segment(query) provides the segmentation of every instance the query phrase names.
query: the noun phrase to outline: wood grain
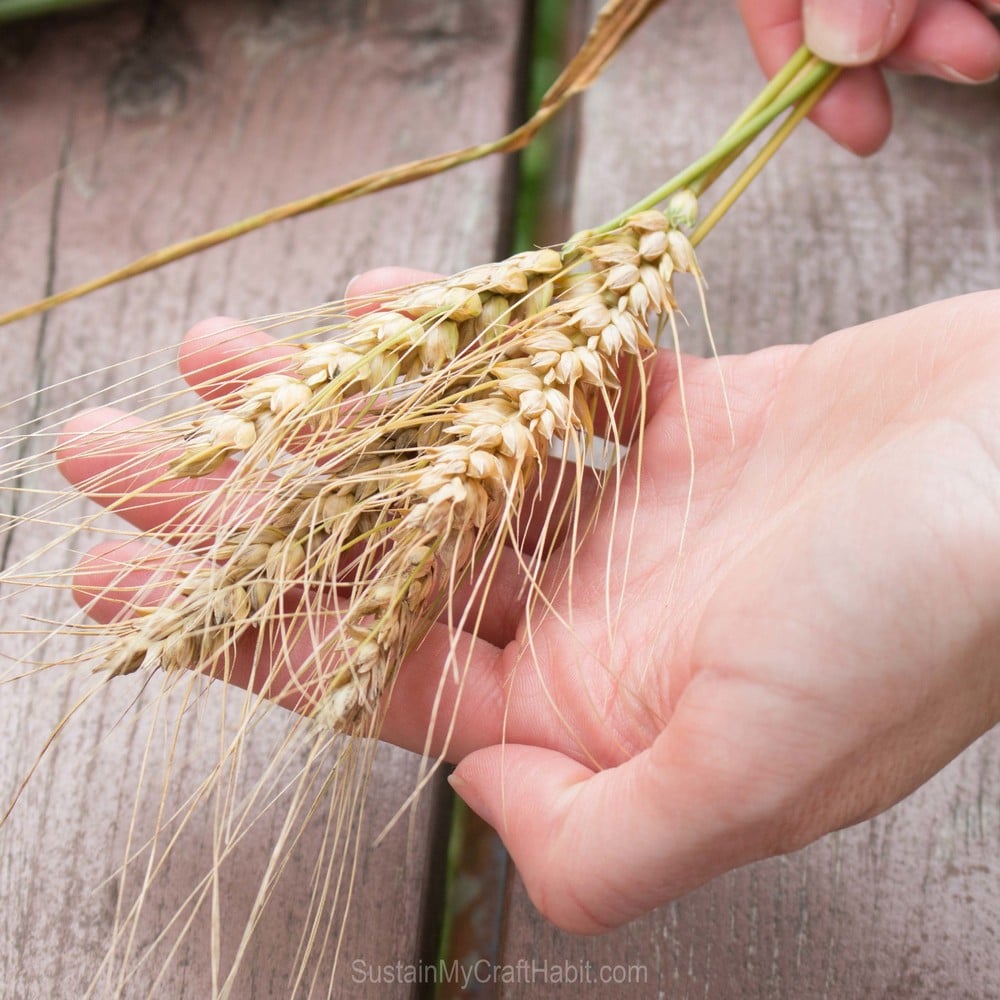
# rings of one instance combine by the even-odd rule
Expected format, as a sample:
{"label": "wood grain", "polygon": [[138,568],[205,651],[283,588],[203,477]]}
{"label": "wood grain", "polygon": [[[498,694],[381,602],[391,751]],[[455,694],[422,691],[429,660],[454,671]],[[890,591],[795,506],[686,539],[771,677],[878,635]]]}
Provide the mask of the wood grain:
{"label": "wood grain", "polygon": [[[522,6],[473,2],[184,1],[4,33],[0,50],[0,309],[73,283],[166,242],[390,162],[497,135],[511,118]],[[741,869],[613,935],[585,940],[560,933],[538,917],[515,879],[509,886],[501,961],[640,977],[631,984],[555,985],[540,974],[500,991],[504,996],[823,997],[1000,997],[996,952],[1000,929],[1000,740],[993,732],[900,806],[870,822],[831,836],[797,854]],[[809,129],[794,138],[704,248],[716,333],[726,351],[799,340],[930,300],[1000,283],[998,87],[966,91],[914,79],[895,86],[899,122],[891,145],[872,161],[858,162]],[[350,274],[386,260],[448,270],[491,257],[502,243],[503,171],[485,163],[458,174],[282,226],[5,332],[4,430],[134,374],[122,359],[153,350],[162,371],[138,376],[133,387],[156,385],[172,363],[172,345],[188,323],[215,312],[257,316],[334,297]],[[79,996],[102,956],[120,884],[117,877],[145,745],[145,729],[116,724],[140,690],[127,682],[72,726],[49,755],[0,838],[0,996]],[[721,0],[673,1],[632,42],[581,107],[570,230],[613,214],[706,148],[758,87],[758,75],[734,12]],[[356,899],[334,996],[406,996],[407,986],[353,974],[426,957],[437,908],[443,798],[438,790],[376,850],[361,853]],[[324,826],[320,816],[305,832],[240,982],[238,996],[284,997]],[[44,677],[0,688],[0,794],[8,795],[79,688]],[[140,928],[149,942],[211,862],[211,839],[197,828],[175,850]],[[225,876],[223,950],[229,954],[278,824],[267,817],[249,833]],[[203,924],[160,983],[140,972],[127,995],[204,996],[210,989]],[[403,754],[381,750],[361,842],[369,843],[413,785],[415,763]],[[191,789],[208,756],[221,705],[214,690],[184,726],[176,784]],[[275,712],[244,764],[249,774],[261,772],[288,723]],[[48,619],[63,613],[59,594],[41,590],[17,608]],[[7,562],[38,547],[38,528],[14,533]],[[34,404],[24,392],[95,370]],[[157,802],[155,773],[140,804],[141,825]],[[7,635],[3,655],[26,655],[28,639]],[[3,603],[4,628],[14,628],[12,602]],[[57,569],[65,557],[55,551],[40,564]],[[330,967],[316,962],[321,996]]]}
{"label": "wood grain", "polygon": [[[523,5],[460,1],[329,4],[318,0],[178,0],[116,7],[90,16],[6,28],[0,42],[0,297],[5,308],[102,272],[159,245],[382,166],[503,134],[515,116]],[[176,341],[192,322],[215,313],[252,316],[307,307],[339,295],[352,273],[389,261],[449,271],[494,257],[502,240],[508,184],[504,166],[485,162],[450,176],[269,230],[2,332],[6,361],[0,370],[5,462],[17,454],[25,420],[42,448],[58,420],[92,393],[114,398],[120,378],[140,397],[171,376]],[[0,836],[0,995],[14,999],[81,996],[102,961],[119,892],[135,893],[134,877],[123,889],[116,868],[121,863],[151,722],[119,723],[136,697],[149,708],[138,679],[125,679],[73,723],[56,742]],[[328,957],[312,964],[317,996],[408,996],[411,986],[375,981],[366,970],[426,957],[434,942],[447,805],[437,784],[376,851],[370,843],[414,787],[416,759],[386,748],[379,753],[370,784],[375,793],[361,832],[357,892],[335,980]],[[288,983],[326,825],[321,813],[305,827],[238,981],[235,996],[288,997]],[[6,803],[54,724],[80,693],[80,683],[45,675],[0,687],[0,802]],[[182,837],[151,892],[136,940],[140,950],[149,945],[212,862],[212,843],[207,824]],[[280,808],[251,828],[224,873],[222,953],[230,957],[279,827]],[[208,996],[208,921],[199,921],[155,986],[155,963],[139,969],[125,996]],[[172,803],[193,791],[216,750],[223,700],[212,688],[180,727]],[[3,656],[30,655],[30,639],[16,634],[25,613],[56,620],[66,612],[66,594],[42,588],[24,596],[5,594]],[[289,719],[275,711],[242,762],[247,780],[262,772],[289,729]],[[138,809],[136,844],[150,832],[162,774],[154,751]],[[8,537],[4,558],[10,565],[51,538],[51,526],[26,524]],[[56,572],[72,555],[56,549],[36,565]],[[54,472],[30,484],[60,489]],[[42,385],[59,385],[39,399],[25,395]],[[24,510],[27,501],[13,492],[3,500]],[[82,502],[68,516],[82,519],[88,511]]]}
{"label": "wood grain", "polygon": [[[766,861],[732,873],[617,933],[591,940],[561,933],[537,916],[518,881],[511,882],[502,961],[514,967],[523,959],[558,966],[498,991],[503,997],[830,998],[890,997],[926,1000],[1000,997],[1000,731],[984,737],[905,802],[874,820],[827,837],[793,856]],[[946,296],[1000,285],[1000,86],[964,89],[924,80],[894,81],[897,123],[891,143],[870,161],[855,160],[809,126],[795,136],[707,241],[700,257],[709,279],[713,325],[722,350],[741,352],[776,343],[811,341],[824,333]],[[705,150],[758,89],[759,75],[732,5],[716,0],[695,4],[674,0],[638,34],[583,103],[573,227],[588,226],[613,215]],[[553,974],[588,975],[604,969],[633,977],[631,985],[556,985]],[[703,351],[699,332],[691,331],[688,348]]]}

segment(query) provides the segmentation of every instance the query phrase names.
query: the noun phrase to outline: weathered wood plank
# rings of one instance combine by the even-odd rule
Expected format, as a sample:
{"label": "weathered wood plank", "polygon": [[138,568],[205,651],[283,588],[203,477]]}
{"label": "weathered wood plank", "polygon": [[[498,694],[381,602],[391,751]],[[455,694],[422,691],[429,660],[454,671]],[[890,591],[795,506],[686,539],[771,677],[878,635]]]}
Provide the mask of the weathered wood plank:
{"label": "weathered wood plank", "polygon": [[[0,305],[8,308],[101,272],[167,242],[392,163],[499,135],[514,117],[523,5],[476,2],[362,3],[181,1],[111,8],[95,15],[4,30],[0,45]],[[247,316],[304,308],[338,295],[349,275],[376,264],[399,261],[448,271],[493,257],[501,240],[507,182],[501,163],[484,163],[457,174],[278,227],[2,332],[7,351],[0,376],[0,399],[94,372],[45,396],[42,409],[67,406],[142,369],[125,361],[149,351],[161,369],[136,385],[156,385],[172,368],[175,342],[192,321],[218,312]],[[82,995],[105,951],[120,883],[118,876],[146,745],[145,725],[117,724],[142,686],[126,678],[59,738],[0,837],[0,995],[13,998]],[[319,994],[408,996],[410,986],[374,981],[367,970],[425,956],[435,914],[444,816],[439,784],[374,852],[368,846],[414,786],[417,762],[403,753],[381,750],[370,786],[377,790],[359,838],[363,848],[338,977],[332,982],[329,957],[313,964]],[[284,997],[310,898],[313,861],[323,848],[323,813],[308,824],[258,932],[234,996]],[[46,736],[81,689],[43,676],[0,688],[0,802],[6,803]],[[210,830],[200,827],[181,840],[151,894],[136,944],[147,947],[212,862]],[[222,952],[231,956],[281,819],[270,813],[248,833],[224,878]],[[208,996],[208,922],[198,922],[154,990],[155,968],[143,968],[125,990],[127,996]],[[175,805],[192,792],[217,746],[221,698],[213,688],[180,730]],[[43,590],[2,604],[3,629],[15,630],[24,611],[52,620],[65,612],[66,596]],[[247,778],[261,774],[289,724],[276,710],[242,763]],[[147,791],[139,804],[137,844],[150,830],[159,787],[154,752]],[[14,561],[49,537],[41,525],[25,525],[4,555]],[[4,408],[4,431],[39,414],[28,399]],[[28,655],[29,639],[8,634],[3,656]],[[55,572],[68,554],[53,551],[48,561]]]}
{"label": "weathered wood plank", "polygon": [[[900,806],[866,824],[832,835],[791,857],[767,861],[730,874],[633,925],[600,939],[583,939],[560,933],[537,916],[518,882],[511,883],[502,961],[510,968],[533,957],[552,966],[500,990],[504,997],[833,997],[980,998],[1000,995],[1000,965],[996,960],[1000,923],[1000,732],[993,731]],[[700,257],[709,279],[714,330],[723,351],[745,351],[773,343],[810,341],[826,332],[946,296],[1000,284],[999,86],[966,90],[924,80],[898,80],[895,85],[898,126],[888,148],[869,161],[854,160],[810,127],[795,136],[706,243]],[[584,101],[573,227],[592,225],[640,197],[708,147],[759,87],[759,75],[732,6],[715,0],[699,4],[669,3],[634,39]],[[554,985],[554,975],[585,976],[637,970],[633,985]],[[688,346],[702,350],[696,333]]]}

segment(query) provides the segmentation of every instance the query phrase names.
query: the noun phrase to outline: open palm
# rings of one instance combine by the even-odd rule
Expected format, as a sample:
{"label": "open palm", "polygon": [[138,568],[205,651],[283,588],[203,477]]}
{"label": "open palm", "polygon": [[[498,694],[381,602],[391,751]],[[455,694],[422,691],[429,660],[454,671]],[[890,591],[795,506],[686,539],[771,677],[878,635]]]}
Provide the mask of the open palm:
{"label": "open palm", "polygon": [[[830,336],[810,347],[782,347],[714,362],[685,357],[682,381],[669,355],[655,367],[645,428],[613,498],[606,496],[568,574],[551,572],[536,599],[512,550],[504,553],[476,636],[459,637],[457,654],[469,666],[459,686],[441,676],[441,663],[457,641],[441,623],[402,670],[385,713],[384,737],[415,750],[430,748],[460,762],[452,779],[459,793],[500,831],[541,911],[566,928],[590,933],[622,923],[738,864],[803,845],[828,831],[872,815],[899,800],[1000,719],[1000,333],[996,292],[942,303]],[[127,418],[104,411],[83,416],[70,429],[60,461],[67,476],[80,485],[100,471],[110,482],[99,499],[114,499],[112,459],[88,452],[83,430]],[[120,547],[95,552],[81,572],[83,597],[118,583],[124,554]],[[228,359],[203,326],[182,354],[182,370],[218,375]],[[141,529],[158,528],[178,506],[168,498],[121,512]],[[110,589],[90,612],[108,620],[121,610]],[[255,334],[262,358],[280,352]],[[683,381],[695,467],[682,407]]]}

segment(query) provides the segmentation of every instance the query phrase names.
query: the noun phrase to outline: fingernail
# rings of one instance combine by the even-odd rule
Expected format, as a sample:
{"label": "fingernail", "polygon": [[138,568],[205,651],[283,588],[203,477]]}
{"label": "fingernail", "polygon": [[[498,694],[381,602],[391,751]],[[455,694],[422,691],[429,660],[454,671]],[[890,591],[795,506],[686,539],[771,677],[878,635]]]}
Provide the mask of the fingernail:
{"label": "fingernail", "polygon": [[828,61],[843,65],[858,65],[873,61],[883,54],[883,46],[893,27],[893,3],[889,0],[806,0],[803,11],[805,43],[815,54]]}
{"label": "fingernail", "polygon": [[895,56],[891,59],[891,66],[895,71],[906,74],[930,76],[965,85],[982,85],[994,82],[999,76],[995,73],[985,78],[974,78],[960,72],[953,67],[946,64],[913,59],[901,59]]}
{"label": "fingernail", "polygon": [[977,79],[961,73],[957,70],[950,66],[942,64],[938,67],[940,75],[946,79],[957,83],[969,85],[982,85],[992,83],[996,81],[1000,75],[996,73],[987,78]]}
{"label": "fingernail", "polygon": [[488,822],[490,821],[482,807],[482,804],[474,786],[456,772],[453,772],[446,777],[453,790],[465,803],[470,809]]}

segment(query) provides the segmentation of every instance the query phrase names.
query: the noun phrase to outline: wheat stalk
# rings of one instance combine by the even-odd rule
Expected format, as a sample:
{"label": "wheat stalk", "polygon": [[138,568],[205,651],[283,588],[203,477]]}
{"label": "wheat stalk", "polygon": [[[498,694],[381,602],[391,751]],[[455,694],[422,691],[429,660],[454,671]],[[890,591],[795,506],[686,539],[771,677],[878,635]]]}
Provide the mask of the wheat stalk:
{"label": "wheat stalk", "polygon": [[[572,238],[560,249],[541,249],[391,293],[358,315],[348,303],[332,303],[293,317],[313,324],[307,334],[285,340],[286,356],[262,374],[254,358],[233,362],[202,404],[151,422],[143,432],[93,431],[47,452],[44,461],[85,460],[93,471],[78,486],[114,512],[172,505],[173,515],[148,534],[158,543],[126,556],[120,570],[69,584],[89,596],[89,610],[119,609],[107,625],[64,623],[54,633],[100,637],[91,649],[63,662],[96,662],[103,682],[121,674],[161,671],[167,688],[206,676],[235,679],[249,688],[233,738],[220,748],[219,764],[175,815],[157,823],[137,902],[119,912],[110,954],[118,953],[117,993],[126,991],[132,969],[151,953],[135,957],[137,917],[146,893],[179,831],[215,796],[223,798],[216,866],[229,855],[274,787],[288,777],[277,760],[242,807],[228,800],[227,774],[270,701],[296,709],[311,720],[300,729],[308,747],[285,823],[232,971],[216,978],[215,993],[225,995],[303,815],[315,809],[326,786],[317,771],[331,752],[346,764],[332,799],[333,842],[341,843],[344,818],[361,807],[365,752],[339,749],[332,734],[376,737],[397,676],[437,620],[474,636],[503,546],[508,543],[522,564],[529,601],[545,602],[540,580],[553,569],[548,557],[560,535],[569,535],[554,569],[568,574],[586,528],[580,509],[582,457],[596,441],[598,425],[613,443],[633,438],[620,419],[636,382],[642,423],[642,388],[656,350],[648,319],[676,334],[675,280],[686,275],[702,295],[702,277],[693,248],[719,217],[715,212],[695,230],[697,198],[724,165],[776,116],[795,103],[800,118],[833,77],[829,68],[799,57],[706,156],[626,214]],[[303,938],[300,973],[315,946],[328,901],[338,899],[345,870],[330,861],[325,889]],[[14,591],[43,582],[31,558],[8,568],[3,581]],[[4,480],[23,491],[32,461],[16,459],[3,469]],[[440,668],[461,683],[467,663],[453,644]],[[59,525],[62,495],[26,516]],[[535,513],[544,524],[536,546],[521,544],[522,525]],[[192,911],[217,887],[217,867],[191,895]],[[68,521],[55,547],[90,526]],[[613,461],[595,477],[612,484],[620,469]],[[553,474],[570,488],[560,497],[550,489]],[[42,623],[39,646],[50,641],[54,629]],[[464,583],[474,596],[465,604],[456,595]],[[26,658],[52,664],[35,649]],[[671,195],[666,211],[651,207]]]}
{"label": "wheat stalk", "polygon": [[[113,271],[0,315],[0,326],[47,311],[91,293],[274,224],[327,207],[448,171],[491,155],[520,151],[576,96],[591,86],[624,42],[662,0],[605,0],[578,52],[544,95],[537,109],[529,119],[501,138],[387,168],[283,205],[274,206],[246,218],[149,253]],[[11,7],[10,16],[39,13],[69,4],[71,0],[0,0]],[[75,0],[78,4],[101,2],[105,0]]]}
{"label": "wheat stalk", "polygon": [[[296,353],[289,372],[252,378],[215,402],[214,408],[169,430],[163,444],[182,448],[168,464],[168,478],[204,477],[238,454],[242,457],[218,490],[205,493],[185,514],[191,528],[173,548],[160,573],[178,577],[171,594],[149,603],[146,612],[124,625],[102,664],[112,676],[151,666],[211,672],[245,632],[277,616],[284,593],[296,586],[309,594],[340,587],[338,622],[314,653],[310,683],[294,677],[295,688],[320,691],[311,714],[336,731],[369,731],[381,695],[470,564],[519,516],[527,493],[544,477],[553,441],[572,439],[583,454],[593,441],[595,413],[621,390],[618,372],[624,358],[641,363],[654,346],[647,332],[647,315],[671,317],[676,304],[673,285],[676,273],[700,276],[691,243],[666,213],[646,210],[611,233],[576,245],[571,253],[536,251],[407,290],[346,325],[338,339],[306,346]],[[210,515],[222,492],[249,513],[220,523]],[[691,216],[690,197],[682,196],[670,209],[673,217]],[[83,489],[100,490],[100,475]],[[210,535],[195,526],[215,523]]]}

